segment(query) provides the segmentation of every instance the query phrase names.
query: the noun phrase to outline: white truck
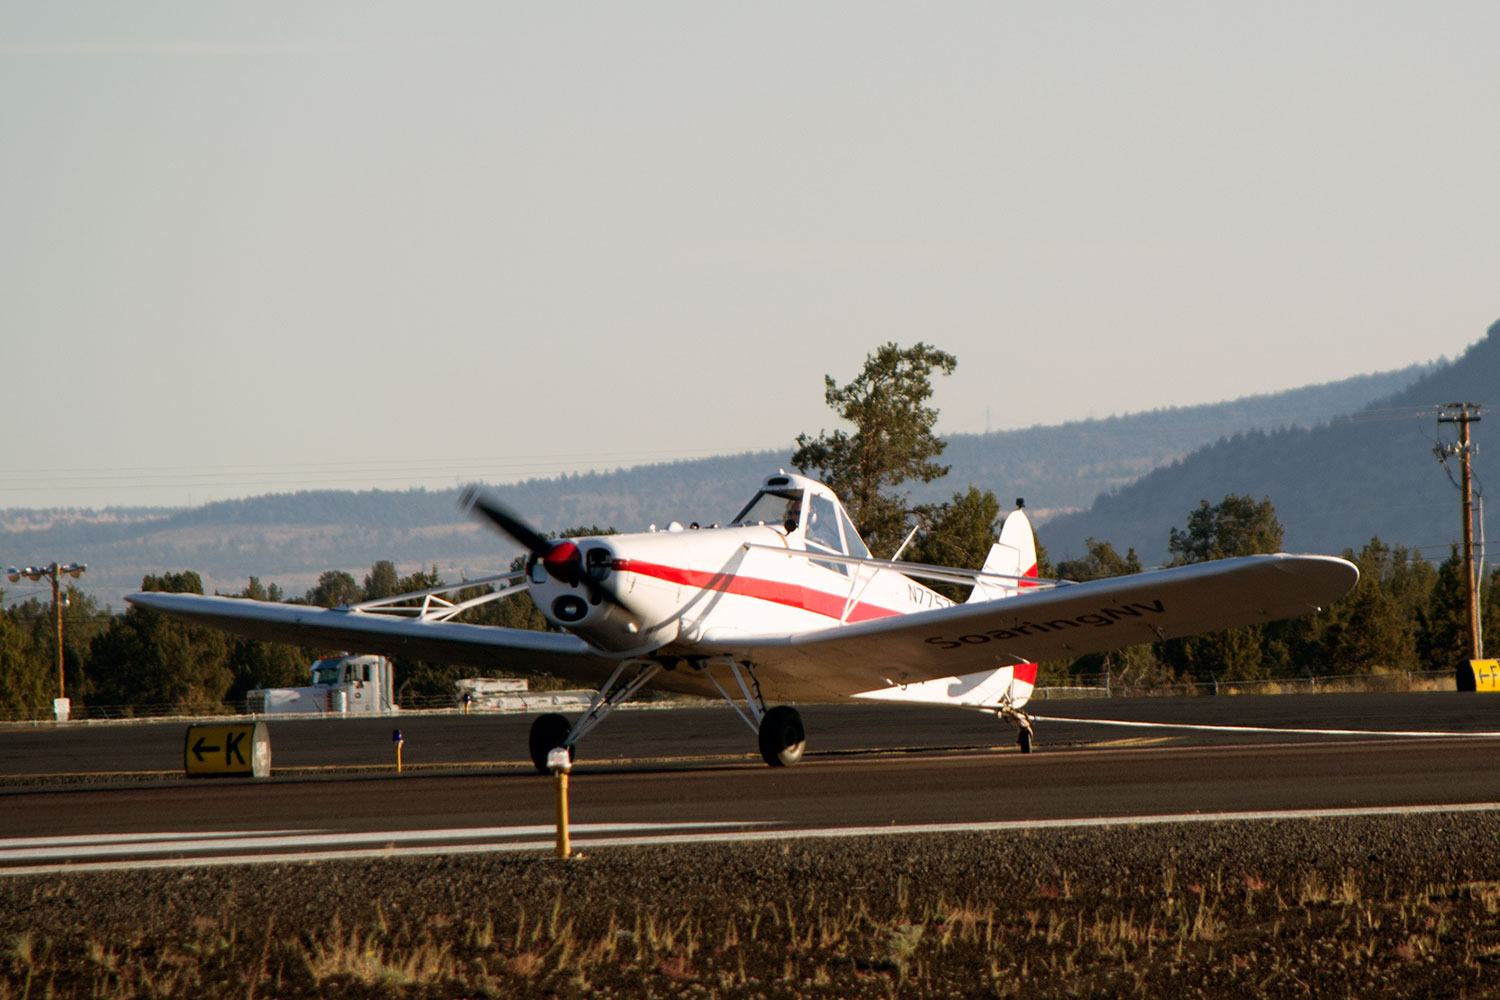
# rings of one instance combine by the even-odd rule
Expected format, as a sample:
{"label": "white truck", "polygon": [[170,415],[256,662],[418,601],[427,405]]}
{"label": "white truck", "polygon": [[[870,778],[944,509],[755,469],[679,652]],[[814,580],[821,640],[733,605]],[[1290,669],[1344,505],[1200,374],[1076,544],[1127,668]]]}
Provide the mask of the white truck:
{"label": "white truck", "polygon": [[393,673],[390,661],[383,657],[370,655],[346,655],[318,660],[311,665],[312,685],[307,687],[262,689],[251,690],[247,695],[248,711],[254,715],[354,715],[393,714],[399,710],[394,701]]}

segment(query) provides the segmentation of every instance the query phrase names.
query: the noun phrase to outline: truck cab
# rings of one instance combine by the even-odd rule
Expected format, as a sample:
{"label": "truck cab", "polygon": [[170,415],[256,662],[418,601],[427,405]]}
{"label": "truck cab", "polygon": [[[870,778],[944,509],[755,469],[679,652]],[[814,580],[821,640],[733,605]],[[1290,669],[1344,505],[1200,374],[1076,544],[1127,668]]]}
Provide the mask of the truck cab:
{"label": "truck cab", "polygon": [[247,699],[249,713],[257,715],[350,715],[393,714],[398,710],[393,701],[393,673],[390,661],[383,657],[368,655],[342,655],[315,661],[310,668],[312,683],[309,687],[260,689],[249,692]]}

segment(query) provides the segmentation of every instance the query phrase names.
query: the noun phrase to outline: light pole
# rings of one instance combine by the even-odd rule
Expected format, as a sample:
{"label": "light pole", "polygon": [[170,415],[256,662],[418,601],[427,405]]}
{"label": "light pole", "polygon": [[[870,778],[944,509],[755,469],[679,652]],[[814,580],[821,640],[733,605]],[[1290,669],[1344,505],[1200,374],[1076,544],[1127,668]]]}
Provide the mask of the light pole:
{"label": "light pole", "polygon": [[24,569],[8,568],[7,577],[13,584],[23,577],[33,581],[47,579],[51,582],[55,619],[56,657],[59,681],[59,698],[55,709],[60,713],[65,711],[66,698],[63,665],[62,601],[59,578],[64,574],[76,579],[87,569],[86,564],[72,563],[64,566],[54,562],[45,567],[28,567]]}

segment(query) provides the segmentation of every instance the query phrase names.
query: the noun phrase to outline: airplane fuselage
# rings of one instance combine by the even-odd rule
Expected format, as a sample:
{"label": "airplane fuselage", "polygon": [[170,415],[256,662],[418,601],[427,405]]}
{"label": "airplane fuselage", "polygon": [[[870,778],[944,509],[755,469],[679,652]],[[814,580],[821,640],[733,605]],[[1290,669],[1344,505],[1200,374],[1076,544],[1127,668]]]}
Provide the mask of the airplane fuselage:
{"label": "airplane fuselage", "polygon": [[[534,559],[528,566],[529,592],[547,619],[610,655],[625,657],[657,652],[707,655],[739,638],[756,635],[790,634],[951,605],[951,601],[924,585],[894,570],[842,564],[821,558],[796,533],[768,524],[685,529],[675,524],[663,531],[575,539],[577,554],[565,564]],[[613,600],[594,593],[590,589],[606,590]]]}

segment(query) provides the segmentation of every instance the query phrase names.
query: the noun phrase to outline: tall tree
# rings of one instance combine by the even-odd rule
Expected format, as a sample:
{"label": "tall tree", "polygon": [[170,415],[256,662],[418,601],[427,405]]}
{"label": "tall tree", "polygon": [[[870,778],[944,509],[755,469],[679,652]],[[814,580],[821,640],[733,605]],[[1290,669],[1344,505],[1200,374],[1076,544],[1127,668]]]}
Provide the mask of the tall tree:
{"label": "tall tree", "polygon": [[[1153,687],[1174,683],[1175,679],[1170,669],[1157,658],[1154,644],[1146,643],[1098,654],[1090,654],[1071,661],[1060,671],[1056,664],[1044,664],[1051,668],[1049,676],[1059,677],[1107,674],[1110,690],[1126,694],[1148,693]],[[1133,547],[1122,557],[1111,544],[1091,537],[1085,540],[1086,554],[1080,558],[1062,561],[1057,564],[1054,576],[1065,580],[1084,582],[1138,573],[1144,569]]]}
{"label": "tall tree", "polygon": [[1085,556],[1077,559],[1060,561],[1057,566],[1057,574],[1061,579],[1083,582],[1142,572],[1143,567],[1133,547],[1122,558],[1108,541],[1101,542],[1089,536],[1085,542],[1087,552]]}
{"label": "tall tree", "polygon": [[1269,498],[1257,502],[1249,497],[1229,493],[1219,504],[1210,506],[1207,500],[1201,500],[1199,507],[1188,515],[1186,530],[1171,528],[1168,546],[1176,564],[1186,564],[1260,553],[1272,553],[1280,550],[1284,533]]}
{"label": "tall tree", "polygon": [[363,591],[350,573],[340,570],[329,570],[321,574],[315,587],[309,590],[306,595],[306,603],[327,608],[343,607],[358,603],[363,599]]}
{"label": "tall tree", "polygon": [[[981,567],[996,539],[1000,511],[998,501],[992,491],[982,491],[971,484],[966,492],[953,494],[951,501],[915,508],[920,520],[926,524],[926,530],[915,539],[903,559],[934,565],[973,569]],[[971,589],[970,585],[925,582],[954,601],[963,600]]]}
{"label": "tall tree", "polygon": [[[109,628],[90,643],[90,671],[96,698],[100,703],[131,706],[168,705],[187,711],[218,711],[235,678],[228,664],[229,637],[217,630],[174,622],[155,612],[132,606],[126,613],[113,619]],[[195,571],[145,576],[141,589],[202,594],[201,580]]]}
{"label": "tall tree", "polygon": [[939,412],[926,404],[933,391],[930,377],[935,370],[950,375],[957,364],[955,356],[921,342],[904,350],[892,341],[868,356],[861,374],[847,385],[839,386],[831,376],[825,376],[825,401],[845,420],[854,425],[854,431],[820,432],[817,437],[800,434],[791,462],[799,471],[819,478],[839,494],[859,532],[875,555],[890,555],[901,542],[908,511],[905,499],[889,491],[910,478],[927,482],[946,474],[949,468],[935,463],[946,444],[932,432]]}
{"label": "tall tree", "polygon": [[[260,688],[293,687],[305,685],[309,678],[310,655],[298,646],[243,638],[231,638],[226,663],[233,676],[233,681],[225,696],[226,700],[233,702],[243,699],[249,691]],[[244,590],[237,597],[263,601],[278,599],[280,592],[274,583],[268,590],[257,577],[251,576]]]}
{"label": "tall tree", "polygon": [[39,717],[50,713],[51,698],[56,697],[56,677],[46,649],[38,646],[29,627],[13,609],[0,610],[0,717]]}
{"label": "tall tree", "polygon": [[388,560],[379,560],[373,566],[370,573],[364,577],[364,600],[374,600],[389,597],[401,592],[399,586],[399,577],[393,561]]}
{"label": "tall tree", "polygon": [[1455,669],[1469,660],[1467,607],[1466,572],[1465,562],[1455,544],[1446,560],[1438,567],[1426,606],[1419,612],[1416,642],[1419,659],[1426,670]]}
{"label": "tall tree", "polygon": [[1411,631],[1401,620],[1398,603],[1391,589],[1392,550],[1377,538],[1372,538],[1358,555],[1348,550],[1343,555],[1358,565],[1360,577],[1352,593],[1343,598],[1327,611],[1324,626],[1321,666],[1328,674],[1345,674],[1410,666],[1414,658],[1414,645]]}
{"label": "tall tree", "polygon": [[[89,680],[85,667],[85,652],[90,641],[107,626],[107,615],[101,613],[96,599],[70,582],[63,588],[62,611],[64,641],[63,662],[66,692],[76,708],[82,704],[89,692]],[[44,664],[48,681],[46,704],[50,706],[52,698],[57,697],[56,618],[52,601],[33,598],[9,608],[7,613],[15,625],[26,630],[30,634],[32,654]]]}
{"label": "tall tree", "polygon": [[[1186,530],[1170,529],[1169,548],[1177,565],[1279,551],[1284,533],[1269,498],[1258,501],[1230,493],[1219,504],[1211,506],[1206,499],[1188,515]],[[1160,643],[1157,655],[1177,672],[1202,679],[1235,680],[1262,679],[1269,674],[1270,662],[1262,651],[1264,633],[1260,626],[1246,626]]]}

